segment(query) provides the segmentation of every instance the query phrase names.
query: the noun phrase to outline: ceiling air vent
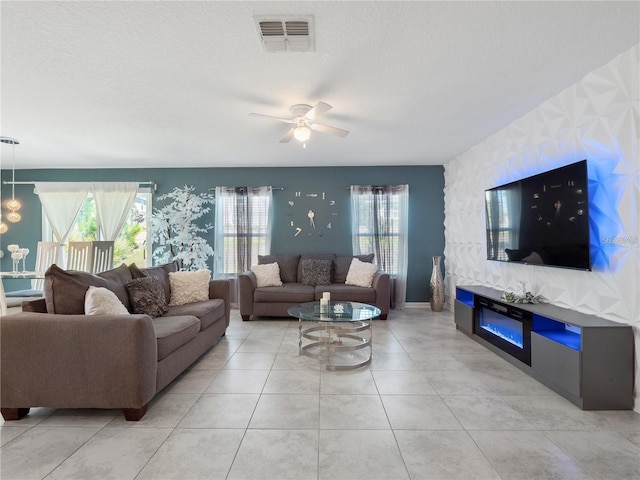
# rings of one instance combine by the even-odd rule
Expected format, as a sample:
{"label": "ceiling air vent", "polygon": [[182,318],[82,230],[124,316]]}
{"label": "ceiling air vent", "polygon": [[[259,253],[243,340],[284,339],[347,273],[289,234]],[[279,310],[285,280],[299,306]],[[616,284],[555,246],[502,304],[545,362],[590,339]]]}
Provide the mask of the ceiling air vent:
{"label": "ceiling air vent", "polygon": [[313,35],[313,16],[271,16],[267,17],[261,16],[254,16],[264,50],[270,52],[308,52],[314,50]]}

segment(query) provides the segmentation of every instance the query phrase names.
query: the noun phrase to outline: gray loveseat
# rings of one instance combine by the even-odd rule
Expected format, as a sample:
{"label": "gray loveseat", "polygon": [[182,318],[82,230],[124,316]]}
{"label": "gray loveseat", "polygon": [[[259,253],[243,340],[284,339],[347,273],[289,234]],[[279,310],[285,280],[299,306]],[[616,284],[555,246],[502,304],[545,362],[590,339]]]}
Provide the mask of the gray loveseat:
{"label": "gray loveseat", "polygon": [[158,278],[167,298],[170,298],[169,272],[177,270],[176,263],[144,269],[124,266],[96,275],[81,272],[65,271],[53,266],[45,275],[45,299],[23,303],[23,312],[4,316],[1,320],[1,413],[5,420],[16,420],[26,415],[31,407],[122,409],[126,420],[139,420],[145,414],[149,401],[223,336],[229,323],[230,303],[230,286],[228,280],[209,281],[209,300],[171,307],[163,316],[152,318],[146,314],[116,315],[85,315],[83,300],[89,286],[105,287],[112,291],[128,309],[132,308],[125,285],[135,277],[146,276]]}
{"label": "gray loveseat", "polygon": [[[301,303],[317,301],[322,297],[323,292],[330,292],[332,301],[353,301],[374,305],[381,310],[380,319],[387,320],[390,304],[390,275],[378,269],[370,288],[344,284],[353,256],[337,256],[333,254],[311,254],[293,255],[281,254],[259,256],[259,264],[278,263],[282,285],[278,286],[257,287],[257,280],[254,272],[248,271],[239,275],[239,302],[241,318],[246,321],[252,316],[288,317],[288,308]],[[331,283],[324,285],[307,285],[302,283],[302,267],[304,259],[327,260],[331,261]],[[373,254],[356,256],[360,261],[372,263]]]}

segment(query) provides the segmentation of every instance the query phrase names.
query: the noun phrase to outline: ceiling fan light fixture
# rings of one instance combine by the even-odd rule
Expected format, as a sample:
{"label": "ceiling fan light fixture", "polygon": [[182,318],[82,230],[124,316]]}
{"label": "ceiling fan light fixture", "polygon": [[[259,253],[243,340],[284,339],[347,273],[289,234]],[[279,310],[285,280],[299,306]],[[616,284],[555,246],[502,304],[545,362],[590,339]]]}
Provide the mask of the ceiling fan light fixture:
{"label": "ceiling fan light fixture", "polygon": [[304,126],[299,126],[294,128],[294,138],[299,141],[302,142],[306,142],[310,137],[311,131],[308,127],[303,125]]}

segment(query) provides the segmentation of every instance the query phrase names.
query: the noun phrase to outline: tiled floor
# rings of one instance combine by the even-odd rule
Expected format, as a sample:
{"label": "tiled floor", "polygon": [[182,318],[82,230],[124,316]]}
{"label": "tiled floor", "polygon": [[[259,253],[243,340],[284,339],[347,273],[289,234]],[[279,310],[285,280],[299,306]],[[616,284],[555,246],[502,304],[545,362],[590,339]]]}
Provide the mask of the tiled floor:
{"label": "tiled floor", "polygon": [[119,411],[33,409],[26,419],[1,425],[1,479],[370,479],[588,479],[607,480],[640,478],[640,414],[628,411],[585,412],[455,330],[451,313],[434,314],[427,309],[391,313],[388,321],[374,321],[374,355],[371,367],[350,372],[331,372],[321,369],[315,360],[297,355],[298,322],[285,320],[241,321],[236,310],[226,337],[187,372],[155,398],[141,422],[125,422]]}

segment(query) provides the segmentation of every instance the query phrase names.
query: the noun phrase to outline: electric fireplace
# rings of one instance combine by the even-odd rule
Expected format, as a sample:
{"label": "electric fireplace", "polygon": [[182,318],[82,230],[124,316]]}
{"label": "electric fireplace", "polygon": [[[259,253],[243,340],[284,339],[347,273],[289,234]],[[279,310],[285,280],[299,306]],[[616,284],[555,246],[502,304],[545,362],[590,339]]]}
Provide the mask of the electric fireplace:
{"label": "electric fireplace", "polygon": [[474,333],[527,365],[531,366],[531,343],[532,313],[479,296],[475,296],[475,306]]}

